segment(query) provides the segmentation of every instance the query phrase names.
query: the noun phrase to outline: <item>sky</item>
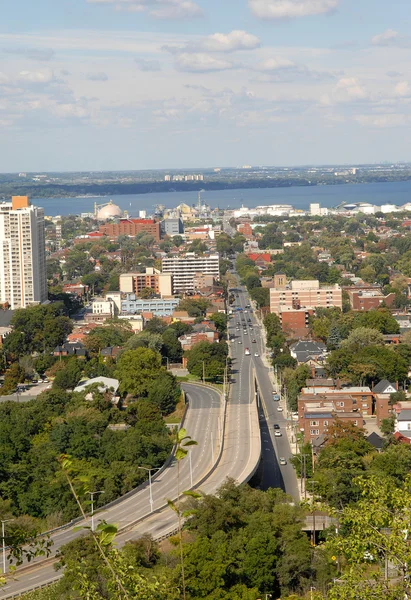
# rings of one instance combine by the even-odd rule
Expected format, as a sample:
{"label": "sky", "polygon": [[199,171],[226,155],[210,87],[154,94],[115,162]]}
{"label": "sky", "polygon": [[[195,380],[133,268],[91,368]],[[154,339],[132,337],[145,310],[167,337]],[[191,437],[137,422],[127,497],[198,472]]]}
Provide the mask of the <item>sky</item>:
{"label": "sky", "polygon": [[40,171],[173,169],[255,165],[352,164],[388,161],[411,161],[411,3],[407,0],[270,0],[36,0],[3,2],[0,26],[0,172]]}

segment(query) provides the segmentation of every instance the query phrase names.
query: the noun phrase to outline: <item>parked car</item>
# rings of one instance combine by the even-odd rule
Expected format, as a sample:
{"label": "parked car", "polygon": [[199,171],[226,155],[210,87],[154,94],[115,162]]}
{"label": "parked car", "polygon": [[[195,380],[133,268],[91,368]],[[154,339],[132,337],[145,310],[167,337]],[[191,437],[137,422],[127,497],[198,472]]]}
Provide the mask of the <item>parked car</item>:
{"label": "parked car", "polygon": [[278,407],[277,405],[277,411],[279,412],[283,412],[283,408],[280,404]]}
{"label": "parked car", "polygon": [[285,458],[284,457],[280,457],[279,460],[280,465],[282,466],[287,465],[287,462]]}
{"label": "parked car", "polygon": [[276,393],[273,392],[273,400],[276,401],[280,401],[280,395]]}
{"label": "parked car", "polygon": [[274,434],[276,438],[277,437],[281,437],[282,435],[281,431],[279,430],[275,430]]}

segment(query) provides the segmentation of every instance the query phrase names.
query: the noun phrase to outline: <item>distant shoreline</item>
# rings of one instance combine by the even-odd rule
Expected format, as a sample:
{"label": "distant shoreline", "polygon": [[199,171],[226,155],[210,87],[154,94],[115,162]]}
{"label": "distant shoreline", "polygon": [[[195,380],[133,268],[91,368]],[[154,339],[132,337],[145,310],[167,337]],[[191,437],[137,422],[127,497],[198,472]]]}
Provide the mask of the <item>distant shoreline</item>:
{"label": "distant shoreline", "polygon": [[264,189],[308,187],[332,187],[336,185],[359,185],[373,183],[390,183],[411,181],[411,174],[405,174],[401,177],[390,178],[386,176],[374,177],[367,176],[363,177],[359,176],[348,179],[345,177],[314,181],[306,179],[295,178],[262,180],[256,179],[233,181],[169,182],[120,183],[76,184],[65,184],[17,185],[13,186],[9,184],[0,186],[0,197],[6,199],[12,195],[28,195],[39,199],[44,198],[54,198],[58,199],[65,198],[101,198],[109,196],[136,195],[143,195],[155,193],[183,193],[187,192],[237,190],[242,189]]}

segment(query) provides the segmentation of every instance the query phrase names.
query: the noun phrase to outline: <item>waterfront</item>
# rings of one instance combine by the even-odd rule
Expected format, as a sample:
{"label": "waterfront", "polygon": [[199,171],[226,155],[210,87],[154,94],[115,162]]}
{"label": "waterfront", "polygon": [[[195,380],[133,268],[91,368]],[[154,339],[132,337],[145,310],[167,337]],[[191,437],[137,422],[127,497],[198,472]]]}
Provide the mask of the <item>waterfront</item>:
{"label": "waterfront", "polygon": [[[411,181],[398,182],[306,187],[274,188],[262,188],[210,191],[202,192],[202,199],[212,207],[229,208],[239,208],[242,204],[251,208],[259,205],[278,204],[290,204],[297,209],[308,209],[311,202],[319,202],[324,207],[334,207],[342,203],[368,202],[376,205],[389,204],[401,205],[411,201]],[[183,202],[190,205],[197,202],[197,192],[176,192],[174,193],[158,193],[135,195],[116,195],[104,197],[60,198],[32,198],[32,204],[44,207],[46,215],[53,216],[59,215],[78,214],[85,212],[94,212],[94,202],[100,204],[111,200],[124,210],[128,211],[131,216],[137,216],[139,210],[146,210],[148,214],[152,212],[156,204],[162,204],[168,208],[174,207]]]}

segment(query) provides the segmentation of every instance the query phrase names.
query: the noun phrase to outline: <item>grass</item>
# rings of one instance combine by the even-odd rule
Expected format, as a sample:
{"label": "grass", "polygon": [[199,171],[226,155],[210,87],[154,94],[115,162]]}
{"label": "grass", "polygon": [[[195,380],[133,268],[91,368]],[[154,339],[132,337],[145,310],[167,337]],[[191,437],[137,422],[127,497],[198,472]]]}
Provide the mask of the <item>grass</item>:
{"label": "grass", "polygon": [[165,423],[170,424],[179,424],[181,421],[185,410],[184,395],[182,394],[179,402],[176,407],[174,411],[164,418]]}

